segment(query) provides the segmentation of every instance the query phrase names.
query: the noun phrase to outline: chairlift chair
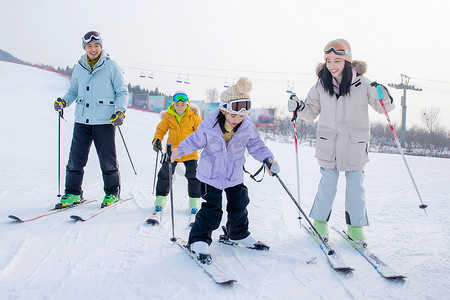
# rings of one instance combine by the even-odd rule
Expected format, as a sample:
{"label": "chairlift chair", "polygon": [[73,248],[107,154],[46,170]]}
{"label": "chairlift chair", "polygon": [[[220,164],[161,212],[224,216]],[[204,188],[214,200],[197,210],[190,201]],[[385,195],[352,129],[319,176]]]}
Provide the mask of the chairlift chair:
{"label": "chairlift chair", "polygon": [[291,94],[295,94],[294,89],[295,89],[294,87],[294,83],[293,81],[291,86],[290,83],[290,81],[288,81],[287,85],[286,92]]}
{"label": "chairlift chair", "polygon": [[178,75],[176,81],[178,83],[182,83],[183,82],[180,76],[181,75]]}
{"label": "chairlift chair", "polygon": [[142,71],[141,70],[140,76],[141,78],[145,78],[146,76],[144,72]]}
{"label": "chairlift chair", "polygon": [[189,76],[188,74],[184,81],[185,84],[190,84]]}

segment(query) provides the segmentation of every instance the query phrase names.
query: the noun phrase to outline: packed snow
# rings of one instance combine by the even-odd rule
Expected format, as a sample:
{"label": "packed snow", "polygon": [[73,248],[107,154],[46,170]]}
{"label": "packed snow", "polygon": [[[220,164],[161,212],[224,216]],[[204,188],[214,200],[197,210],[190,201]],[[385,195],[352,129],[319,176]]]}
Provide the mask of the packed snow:
{"label": "packed snow", "polygon": [[[64,94],[69,85],[69,80],[54,73],[0,61],[0,204],[0,294],[2,299],[393,299],[444,299],[450,296],[449,214],[450,178],[450,160],[424,157],[406,157],[425,203],[429,205],[426,212],[418,208],[420,202],[399,154],[371,153],[366,170],[365,188],[370,226],[366,230],[370,249],[387,262],[393,269],[408,277],[404,281],[383,279],[337,232],[330,231],[330,237],[345,260],[356,271],[346,275],[334,271],[315,242],[298,223],[298,210],[276,178],[266,175],[260,184],[246,176],[245,183],[248,187],[251,201],[249,206],[250,230],[255,238],[271,246],[270,251],[262,252],[217,243],[221,229],[214,232],[211,250],[214,262],[238,282],[231,285],[218,285],[172,241],[172,224],[169,203],[166,208],[160,227],[147,225],[145,221],[153,211],[154,196],[152,192],[156,158],[151,142],[160,114],[129,109],[121,129],[137,172],[135,176],[119,133],[116,137],[122,185],[122,196],[134,198],[86,222],[75,222],[68,217],[73,214],[86,216],[100,208],[100,201],[26,223],[16,223],[7,217],[11,214],[24,218],[36,216],[51,209],[57,203],[58,115],[53,109],[53,101]],[[311,207],[320,177],[313,146],[302,145],[299,150],[300,185],[301,205],[307,213]],[[182,164],[177,167],[174,183],[174,231],[176,237],[186,240],[189,232],[187,185]],[[273,152],[281,167],[280,177],[297,198],[297,181],[294,144],[275,141],[267,139],[266,143]],[[85,199],[102,199],[103,183],[96,153],[93,146],[85,174],[83,186]],[[68,157],[73,125],[73,106],[65,110],[65,121],[61,121],[61,193],[64,189],[65,167]],[[344,212],[345,178],[341,178],[330,224],[343,227],[345,223]],[[255,172],[261,164],[248,156],[246,169]]]}

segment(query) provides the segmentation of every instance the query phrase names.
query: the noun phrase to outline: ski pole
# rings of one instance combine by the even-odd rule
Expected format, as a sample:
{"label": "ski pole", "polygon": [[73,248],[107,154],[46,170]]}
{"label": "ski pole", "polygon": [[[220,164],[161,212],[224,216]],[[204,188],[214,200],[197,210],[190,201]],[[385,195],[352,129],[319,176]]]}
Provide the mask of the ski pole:
{"label": "ski pole", "polygon": [[152,194],[154,195],[155,191],[155,186],[157,171],[157,166],[158,162],[159,150],[157,153],[155,165],[154,177],[153,184]]}
{"label": "ski pole", "polygon": [[122,133],[120,128],[118,125],[118,129],[124,145],[127,153],[135,175],[137,175],[137,173],[134,166],[130,155],[126,144]]}
{"label": "ski pole", "polygon": [[[403,150],[401,146],[398,138],[394,129],[388,113],[383,101],[384,97],[384,94],[382,89],[382,85],[377,83],[378,82],[372,82],[371,85],[377,87],[378,97],[378,99],[382,107],[390,128],[393,134],[396,144],[401,155],[404,163],[409,174],[409,176],[412,182],[421,203],[419,206],[419,208],[423,209],[426,214],[426,209],[429,205],[424,204],[421,196],[413,176],[405,157]],[[387,90],[386,86],[385,89]],[[389,96],[391,99],[390,95]]]}
{"label": "ski pole", "polygon": [[172,144],[170,143],[169,143],[165,146],[167,146],[167,154],[166,159],[168,160],[169,178],[170,199],[171,209],[172,232],[172,236],[171,241],[173,242],[177,240],[175,236],[174,229],[174,216],[173,197],[173,185],[172,187],[173,182],[172,177],[172,173],[171,148]]}
{"label": "ski pole", "polygon": [[61,142],[61,118],[63,118],[63,110],[61,109],[58,114],[58,192],[57,197],[60,198],[61,196],[61,177],[60,170],[61,152],[61,146],[60,148]]}
{"label": "ski pole", "polygon": [[[297,184],[298,202],[300,206],[300,175],[299,166],[298,147],[298,138],[297,123],[297,119],[296,112],[294,112],[294,136],[295,144],[296,162],[296,166],[297,180]],[[298,216],[300,228],[301,226],[301,215],[299,211],[299,218]]]}
{"label": "ski pole", "polygon": [[[335,252],[328,243],[326,243],[322,237],[318,232],[302,209],[299,204],[295,199],[294,197],[288,189],[277,173],[273,173],[273,177],[274,175],[279,181],[290,197],[301,213],[307,221],[313,230],[319,238],[323,244],[328,250],[328,255],[333,255]],[[267,159],[263,162],[265,163],[269,166],[270,166],[268,161]]]}

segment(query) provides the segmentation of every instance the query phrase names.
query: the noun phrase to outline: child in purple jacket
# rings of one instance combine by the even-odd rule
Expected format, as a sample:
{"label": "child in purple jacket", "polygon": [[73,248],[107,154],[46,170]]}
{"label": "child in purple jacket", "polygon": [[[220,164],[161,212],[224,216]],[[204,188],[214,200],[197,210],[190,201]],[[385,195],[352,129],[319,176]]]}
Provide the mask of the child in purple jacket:
{"label": "child in purple jacket", "polygon": [[222,194],[224,190],[227,198],[227,222],[226,227],[230,241],[258,250],[268,250],[268,246],[254,239],[248,230],[248,213],[246,208],[249,203],[247,187],[243,184],[244,178],[245,149],[257,160],[261,162],[268,161],[271,168],[266,167],[270,176],[279,171],[279,167],[272,154],[260,137],[257,129],[251,119],[247,114],[251,106],[249,93],[252,87],[251,81],[246,78],[240,78],[237,83],[226,90],[221,95],[221,101],[218,109],[202,122],[196,131],[179,144],[178,148],[173,150],[171,159],[173,160],[187,154],[203,148],[196,175],[201,183],[201,193],[204,200],[191,230],[188,243],[191,250],[202,263],[210,264],[212,260],[209,251],[209,246],[212,241],[211,237],[212,231],[219,227],[222,217]]}

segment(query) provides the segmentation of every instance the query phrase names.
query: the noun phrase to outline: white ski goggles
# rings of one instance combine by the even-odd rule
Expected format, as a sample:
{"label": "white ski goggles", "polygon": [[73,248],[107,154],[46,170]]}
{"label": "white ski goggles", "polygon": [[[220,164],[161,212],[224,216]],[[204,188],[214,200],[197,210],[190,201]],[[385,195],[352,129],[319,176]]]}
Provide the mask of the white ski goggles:
{"label": "white ski goggles", "polygon": [[242,110],[249,111],[251,108],[251,103],[250,99],[238,99],[227,102],[220,101],[220,107],[222,107],[237,113],[241,112]]}

